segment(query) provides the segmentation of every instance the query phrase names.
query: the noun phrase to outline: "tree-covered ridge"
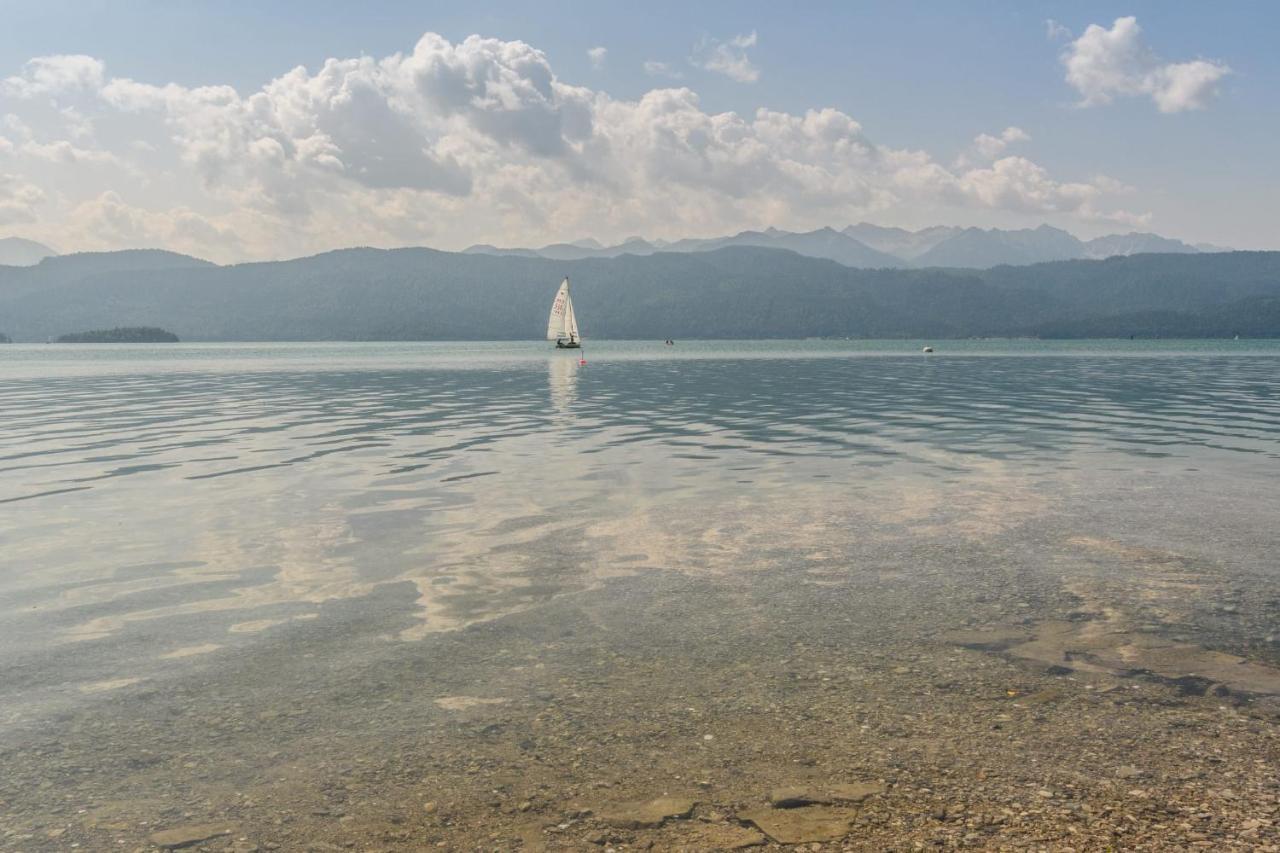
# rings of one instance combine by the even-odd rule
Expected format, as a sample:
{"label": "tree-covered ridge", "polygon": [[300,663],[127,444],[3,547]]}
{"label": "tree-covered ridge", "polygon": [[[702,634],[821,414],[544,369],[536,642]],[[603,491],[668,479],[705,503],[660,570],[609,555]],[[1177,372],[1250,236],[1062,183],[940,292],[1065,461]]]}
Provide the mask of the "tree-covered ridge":
{"label": "tree-covered ridge", "polygon": [[158,325],[188,340],[430,340],[539,339],[544,335],[547,310],[562,277],[570,275],[578,320],[585,338],[711,338],[1057,336],[1170,334],[1280,336],[1280,319],[1264,300],[1280,298],[1280,253],[1153,254],[986,269],[859,269],[774,248],[736,247],[711,251],[571,260],[440,252],[426,249],[350,249],[295,260],[220,267],[175,255],[114,253],[51,258],[32,268],[0,268],[0,326],[18,341],[41,341],[69,330]]}
{"label": "tree-covered ridge", "polygon": [[145,327],[122,327],[65,334],[57,338],[57,343],[172,343],[180,341],[178,336],[161,328],[144,326]]}

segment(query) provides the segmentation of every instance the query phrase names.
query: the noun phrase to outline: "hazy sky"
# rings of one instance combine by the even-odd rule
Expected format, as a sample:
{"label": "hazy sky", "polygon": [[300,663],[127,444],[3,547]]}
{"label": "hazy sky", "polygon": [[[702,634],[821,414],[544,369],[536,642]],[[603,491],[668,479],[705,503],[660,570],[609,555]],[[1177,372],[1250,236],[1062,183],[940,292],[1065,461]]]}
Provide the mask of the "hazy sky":
{"label": "hazy sky", "polygon": [[1280,3],[964,3],[511,3],[187,2],[0,1],[0,235],[30,236],[63,251],[161,246],[222,261],[294,256],[349,245],[526,245],[582,238],[707,236],[772,225],[796,230],[861,221],[916,227],[939,224],[1023,227],[1049,222],[1086,237],[1133,229],[1245,248],[1280,248],[1280,53],[1275,49]]}

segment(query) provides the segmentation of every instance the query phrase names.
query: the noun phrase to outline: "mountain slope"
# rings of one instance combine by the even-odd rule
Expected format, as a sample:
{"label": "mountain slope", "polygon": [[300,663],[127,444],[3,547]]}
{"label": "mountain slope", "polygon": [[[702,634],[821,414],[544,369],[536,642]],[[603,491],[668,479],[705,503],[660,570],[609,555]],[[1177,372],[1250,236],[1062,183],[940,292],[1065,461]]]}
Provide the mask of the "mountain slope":
{"label": "mountain slope", "polygon": [[5,297],[13,297],[27,292],[56,289],[85,279],[99,279],[106,276],[160,270],[178,270],[214,267],[210,262],[171,252],[159,250],[128,250],[119,252],[80,253],[43,258],[37,265],[26,267],[0,267],[0,305]]}
{"label": "mountain slope", "polygon": [[[350,249],[291,261],[219,267],[180,256],[158,257],[133,253],[53,259],[32,268],[0,268],[0,328],[18,341],[39,341],[81,329],[161,325],[184,340],[481,339],[540,339],[555,286],[565,273],[573,278],[575,306],[586,338],[795,337],[818,336],[899,337],[991,336],[1099,328],[1099,318],[1116,317],[1116,335],[1144,311],[1216,318],[1206,330],[1236,326],[1250,298],[1280,298],[1280,253],[1141,255],[983,270],[933,269],[858,269],[773,248],[732,247],[720,250],[567,260],[415,250]],[[1264,312],[1246,334],[1280,334]]]}

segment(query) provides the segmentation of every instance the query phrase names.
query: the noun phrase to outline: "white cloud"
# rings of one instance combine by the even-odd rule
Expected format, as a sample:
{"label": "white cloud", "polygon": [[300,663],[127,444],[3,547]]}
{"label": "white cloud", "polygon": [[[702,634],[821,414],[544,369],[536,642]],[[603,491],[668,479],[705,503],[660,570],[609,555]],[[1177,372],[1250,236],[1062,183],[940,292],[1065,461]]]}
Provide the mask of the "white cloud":
{"label": "white cloud", "polygon": [[[1028,139],[1016,126],[975,139],[973,159],[945,166],[925,151],[882,146],[853,118],[835,109],[709,113],[690,88],[656,88],[631,101],[559,80],[543,53],[522,42],[472,37],[456,44],[428,33],[407,54],[330,59],[314,71],[294,67],[255,91],[242,93],[227,85],[192,87],[112,77],[98,64],[31,61],[0,95],[1,172],[11,173],[0,191],[0,216],[23,224],[23,234],[81,248],[164,246],[219,260],[298,255],[342,246],[426,244],[458,249],[474,242],[536,244],[591,234],[606,242],[638,233],[667,238],[723,233],[770,224],[798,228],[854,220],[888,210],[953,219],[957,208],[1092,219],[1133,215],[1107,206],[1117,186],[1104,178],[1064,182],[1027,158],[1007,156],[1007,147]],[[754,35],[738,38],[740,49],[754,44]]]}
{"label": "white cloud", "polygon": [[663,77],[671,79],[680,79],[684,76],[680,71],[676,70],[667,63],[654,60],[646,60],[643,64],[643,69],[646,74],[652,77]]}
{"label": "white cloud", "polygon": [[68,214],[68,226],[80,236],[81,248],[106,250],[121,247],[160,247],[197,255],[234,256],[243,250],[242,242],[233,229],[183,207],[161,210],[150,210],[129,204],[116,192],[108,191],[75,206]]}
{"label": "white cloud", "polygon": [[1170,113],[1202,108],[1216,95],[1218,82],[1232,72],[1228,66],[1220,62],[1201,59],[1184,62],[1163,62],[1144,42],[1136,17],[1118,17],[1110,29],[1094,24],[1089,26],[1081,36],[1069,44],[1062,55],[1067,81],[1081,96],[1080,106],[1108,105],[1117,97],[1147,96],[1151,98],[1161,112]]}
{"label": "white cloud", "polygon": [[607,48],[600,46],[587,49],[587,54],[592,67],[598,69],[603,67],[607,54]]}
{"label": "white cloud", "polygon": [[8,225],[36,221],[36,208],[45,200],[45,192],[16,175],[0,173],[0,225]]}
{"label": "white cloud", "polygon": [[727,41],[705,38],[696,45],[690,62],[695,66],[724,75],[738,82],[756,82],[760,75],[759,69],[752,64],[746,53],[747,49],[757,45],[757,33],[753,31],[747,35],[738,34]]}
{"label": "white cloud", "polygon": [[1023,130],[1014,126],[1008,126],[997,137],[985,133],[977,136],[974,141],[974,147],[977,153],[987,160],[993,160],[1006,150],[1012,144],[1030,141],[1031,137]]}
{"label": "white cloud", "polygon": [[78,90],[94,90],[101,86],[104,73],[104,65],[99,59],[82,55],[53,55],[33,59],[26,63],[21,75],[13,76],[0,81],[0,94],[23,98],[29,98]]}
{"label": "white cloud", "polygon": [[975,137],[973,141],[954,161],[953,168],[959,171],[989,164],[1002,156],[1013,145],[1030,141],[1031,137],[1027,132],[1016,126],[1009,126],[996,135],[982,133]]}
{"label": "white cloud", "polygon": [[79,147],[67,140],[58,140],[52,142],[44,143],[28,141],[14,148],[18,153],[53,163],[68,165],[80,163],[122,165],[117,157],[110,152],[97,149],[87,149]]}

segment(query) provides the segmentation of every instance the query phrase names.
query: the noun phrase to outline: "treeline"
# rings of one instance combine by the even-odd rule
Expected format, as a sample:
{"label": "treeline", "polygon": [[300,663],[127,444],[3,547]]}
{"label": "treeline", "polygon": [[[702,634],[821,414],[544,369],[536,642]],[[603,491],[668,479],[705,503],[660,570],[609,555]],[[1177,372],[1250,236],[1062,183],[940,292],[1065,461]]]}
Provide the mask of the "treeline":
{"label": "treeline", "polygon": [[142,326],[140,327],[122,327],[65,334],[57,338],[57,343],[173,343],[179,341],[178,335],[157,327]]}

